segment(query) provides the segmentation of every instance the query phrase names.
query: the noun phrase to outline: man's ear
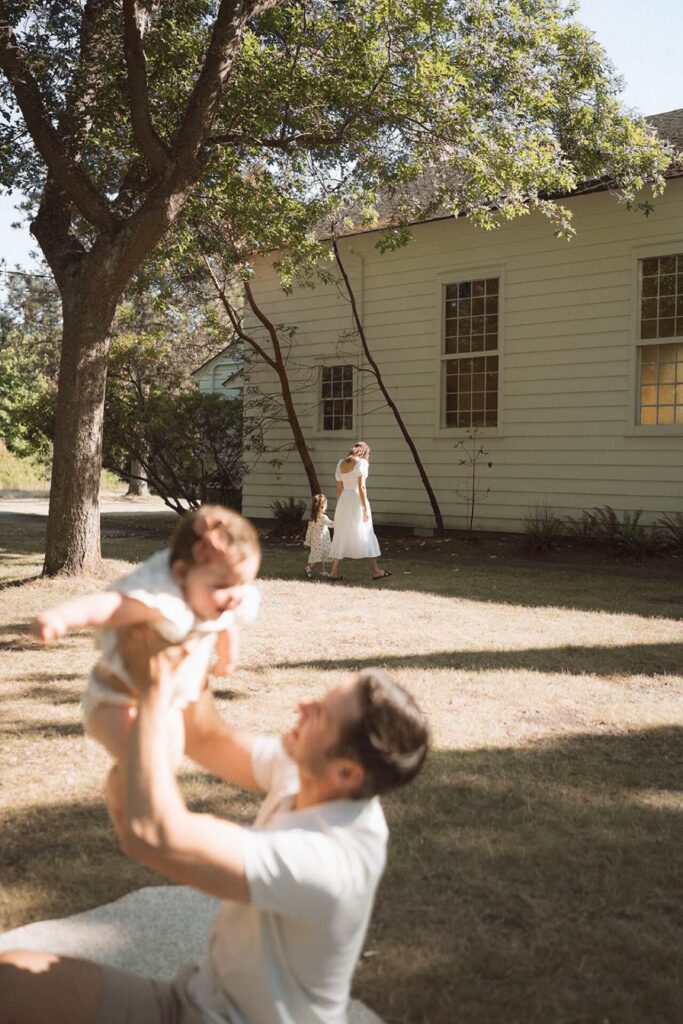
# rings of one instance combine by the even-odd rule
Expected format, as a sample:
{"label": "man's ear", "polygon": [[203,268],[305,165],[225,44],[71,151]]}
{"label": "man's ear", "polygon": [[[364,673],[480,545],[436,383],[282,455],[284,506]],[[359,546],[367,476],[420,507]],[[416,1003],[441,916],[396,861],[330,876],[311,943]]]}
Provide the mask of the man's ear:
{"label": "man's ear", "polygon": [[336,758],[333,767],[335,785],[339,791],[349,796],[356,792],[362,785],[365,780],[365,771],[362,765],[358,762],[349,758]]}

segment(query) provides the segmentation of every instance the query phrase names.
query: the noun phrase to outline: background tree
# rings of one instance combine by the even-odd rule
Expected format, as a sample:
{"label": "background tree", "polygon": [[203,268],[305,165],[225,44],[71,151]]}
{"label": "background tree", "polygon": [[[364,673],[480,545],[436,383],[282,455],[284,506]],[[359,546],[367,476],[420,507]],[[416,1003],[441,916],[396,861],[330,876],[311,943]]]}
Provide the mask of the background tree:
{"label": "background tree", "polygon": [[104,465],[122,475],[128,474],[131,457],[140,464],[145,478],[170,508],[179,513],[210,500],[240,508],[244,448],[259,442],[250,424],[244,422],[242,400],[215,394],[203,394],[190,382],[174,355],[172,342],[149,335],[131,334],[118,337],[112,347],[104,422]]}
{"label": "background tree", "polygon": [[[216,219],[229,226],[241,252],[288,249],[277,261],[285,283],[316,247],[309,231],[331,209],[355,201],[366,224],[383,211],[375,201],[379,193],[392,201],[387,244],[403,241],[408,222],[431,208],[466,214],[486,226],[536,207],[566,227],[566,215],[546,197],[571,190],[582,180],[607,176],[624,196],[634,196],[647,180],[658,184],[667,156],[645,125],[620,111],[610,64],[591,36],[572,21],[573,8],[562,0],[416,0],[389,6],[381,0],[222,0],[170,0],[165,4],[87,0],[81,5],[44,2],[0,4],[0,65],[5,75],[0,155],[3,182],[26,190],[39,204],[32,228],[54,274],[62,296],[64,320],[55,452],[45,568],[48,573],[94,567],[99,558],[97,490],[109,331],[117,302],[132,276],[174,227],[176,256],[187,249],[192,222]],[[427,189],[406,188],[430,167]]]}

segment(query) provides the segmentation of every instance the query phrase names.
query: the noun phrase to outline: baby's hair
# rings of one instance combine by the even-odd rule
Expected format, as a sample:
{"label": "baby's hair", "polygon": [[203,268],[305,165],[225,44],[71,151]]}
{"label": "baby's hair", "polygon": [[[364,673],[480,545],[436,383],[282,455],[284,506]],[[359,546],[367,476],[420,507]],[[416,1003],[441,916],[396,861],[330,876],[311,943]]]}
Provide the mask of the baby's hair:
{"label": "baby's hair", "polygon": [[357,441],[350,449],[346,458],[355,457],[359,459],[366,459],[369,457],[371,450],[368,444],[363,441]]}
{"label": "baby's hair", "polygon": [[185,514],[174,532],[171,543],[171,564],[181,560],[190,565],[199,565],[222,559],[235,563],[253,554],[260,556],[260,545],[256,531],[249,521],[236,512],[218,505],[206,505]]}
{"label": "baby's hair", "polygon": [[328,503],[327,497],[323,494],[318,494],[313,496],[310,512],[310,521],[317,522],[322,514],[324,513]]}

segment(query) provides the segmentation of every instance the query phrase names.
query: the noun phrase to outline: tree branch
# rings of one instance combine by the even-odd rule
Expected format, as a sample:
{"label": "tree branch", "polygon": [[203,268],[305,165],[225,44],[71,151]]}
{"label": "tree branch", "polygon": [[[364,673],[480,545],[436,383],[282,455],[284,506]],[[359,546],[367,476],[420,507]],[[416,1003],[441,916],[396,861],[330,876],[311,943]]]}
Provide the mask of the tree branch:
{"label": "tree branch", "polygon": [[124,0],[123,8],[124,18],[124,52],[127,68],[131,118],[134,131],[141,153],[152,168],[159,175],[163,174],[169,164],[169,149],[156,131],[151,120],[145,56],[143,44],[138,3],[134,0]]}
{"label": "tree branch", "polygon": [[12,89],[32,138],[52,177],[68,199],[94,227],[105,231],[111,229],[116,222],[108,203],[97,191],[90,177],[68,152],[47,114],[37,83],[30,70],[10,24],[7,20],[3,4],[0,4],[0,65]]}
{"label": "tree branch", "polygon": [[182,124],[177,134],[172,151],[178,161],[196,160],[200,149],[205,143],[209,126],[220,100],[224,83],[233,66],[245,27],[249,20],[280,4],[284,0],[222,0],[214,26],[204,65],[189,101]]}

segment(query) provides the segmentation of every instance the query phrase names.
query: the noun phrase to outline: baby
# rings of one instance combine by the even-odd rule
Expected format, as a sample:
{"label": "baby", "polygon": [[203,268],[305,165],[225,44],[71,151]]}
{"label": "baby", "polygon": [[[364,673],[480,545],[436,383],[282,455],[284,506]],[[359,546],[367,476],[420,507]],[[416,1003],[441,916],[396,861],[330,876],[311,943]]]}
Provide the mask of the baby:
{"label": "baby", "polygon": [[173,675],[171,754],[175,767],[179,764],[184,748],[183,708],[199,699],[210,667],[215,674],[227,675],[234,671],[238,650],[239,626],[254,620],[258,612],[259,594],[253,583],[260,565],[260,547],[256,531],[244,517],[223,507],[208,505],[184,515],[172,538],[171,548],[160,551],[113,584],[108,590],[70,601],[37,615],[33,629],[39,640],[49,644],[70,631],[95,628],[101,656],[92,670],[83,700],[85,731],[107,749],[116,762],[122,758],[136,710],[135,686],[126,671],[118,647],[118,627],[148,623],[171,645],[188,643],[188,652]]}

